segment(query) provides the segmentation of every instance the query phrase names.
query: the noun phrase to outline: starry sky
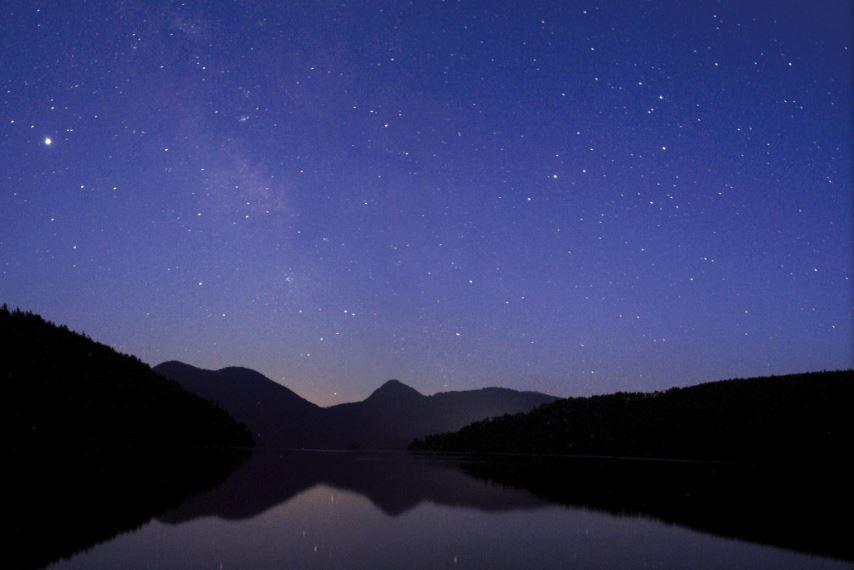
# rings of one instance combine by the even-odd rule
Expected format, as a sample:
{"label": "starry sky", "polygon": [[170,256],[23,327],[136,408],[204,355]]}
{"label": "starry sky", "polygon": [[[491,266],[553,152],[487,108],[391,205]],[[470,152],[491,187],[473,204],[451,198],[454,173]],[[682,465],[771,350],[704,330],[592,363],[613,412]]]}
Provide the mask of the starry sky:
{"label": "starry sky", "polygon": [[387,378],[397,378],[425,393],[496,385],[570,395],[653,389],[730,377],[852,367],[854,244],[852,212],[852,3],[845,1],[539,2],[41,2],[6,0],[0,19],[0,301],[36,312],[153,364],[176,358],[202,367],[249,366],[322,405],[363,398]]}

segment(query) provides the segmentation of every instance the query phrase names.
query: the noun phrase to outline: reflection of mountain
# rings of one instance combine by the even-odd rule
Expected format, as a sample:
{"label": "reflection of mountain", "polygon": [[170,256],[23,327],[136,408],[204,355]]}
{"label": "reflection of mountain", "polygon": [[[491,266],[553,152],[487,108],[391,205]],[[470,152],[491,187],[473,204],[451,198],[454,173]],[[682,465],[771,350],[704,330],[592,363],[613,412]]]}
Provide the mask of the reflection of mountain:
{"label": "reflection of mountain", "polygon": [[849,520],[854,504],[851,486],[854,474],[850,468],[820,466],[794,458],[783,468],[749,467],[732,464],[590,458],[522,457],[506,456],[500,459],[467,462],[461,466],[465,472],[482,480],[529,491],[547,500],[623,515],[648,516],[708,533],[854,561],[854,544],[851,540],[850,524],[839,522]]}
{"label": "reflection of mountain", "polygon": [[176,524],[201,517],[214,516],[225,519],[249,519],[317,485],[323,484],[364,495],[387,515],[397,516],[424,502],[473,508],[485,511],[500,511],[512,509],[540,507],[548,503],[525,491],[499,488],[471,478],[456,468],[456,462],[442,462],[409,456],[401,453],[327,452],[308,452],[256,449],[250,459],[244,463],[219,487],[193,497],[178,508],[159,518],[164,522]]}
{"label": "reflection of mountain", "polygon": [[240,421],[249,426],[259,445],[275,447],[340,449],[403,449],[415,438],[439,432],[455,430],[475,421],[506,414],[528,411],[542,404],[553,402],[555,398],[541,393],[495,388],[443,393],[426,396],[396,380],[389,380],[363,401],[322,408],[302,398],[287,388],[250,369],[230,367],[215,371],[201,369],[173,360],[159,365],[154,369],[179,383],[187,390],[221,405]]}
{"label": "reflection of mountain", "polygon": [[224,480],[241,455],[241,450],[181,449],[168,450],[106,450],[88,449],[15,451],[8,459],[5,471],[7,491],[3,506],[8,528],[4,556],[4,568],[39,568],[144,525],[154,516],[175,507],[185,499]]}
{"label": "reflection of mountain", "polygon": [[229,520],[248,520],[321,484],[363,495],[388,516],[397,517],[424,503],[494,512],[537,509],[556,503],[622,516],[647,517],[717,535],[850,560],[854,558],[847,525],[837,523],[851,512],[851,493],[846,486],[850,473],[831,478],[811,476],[805,468],[787,474],[732,465],[690,462],[516,457],[490,461],[432,456],[413,456],[395,452],[333,452],[256,449],[251,458],[239,466],[221,486],[190,498],[178,508],[159,517],[160,522],[179,524],[207,516]]}

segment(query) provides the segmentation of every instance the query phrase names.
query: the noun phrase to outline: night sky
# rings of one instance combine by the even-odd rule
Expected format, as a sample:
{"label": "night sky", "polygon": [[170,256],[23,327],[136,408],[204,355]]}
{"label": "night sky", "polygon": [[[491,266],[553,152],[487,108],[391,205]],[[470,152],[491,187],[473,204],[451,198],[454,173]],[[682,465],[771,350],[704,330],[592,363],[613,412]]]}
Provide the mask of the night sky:
{"label": "night sky", "polygon": [[0,302],[30,310],[154,364],[175,358],[209,369],[235,364],[255,368],[315,402],[326,404],[362,398],[388,378],[397,378],[425,393],[495,385],[543,391],[562,396],[659,388],[713,379],[852,367],[852,256],[852,2],[761,2],[464,2],[310,3],[2,2],[0,29]]}

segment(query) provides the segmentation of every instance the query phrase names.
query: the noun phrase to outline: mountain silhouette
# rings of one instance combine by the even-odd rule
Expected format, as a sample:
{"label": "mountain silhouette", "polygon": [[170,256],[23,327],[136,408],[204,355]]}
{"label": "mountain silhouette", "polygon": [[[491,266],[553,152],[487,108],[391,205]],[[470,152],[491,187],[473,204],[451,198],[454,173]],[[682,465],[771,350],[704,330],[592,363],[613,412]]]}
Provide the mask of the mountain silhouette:
{"label": "mountain silhouette", "polygon": [[372,393],[364,402],[381,403],[392,404],[404,402],[413,402],[424,399],[425,396],[409,386],[395,379],[393,379],[386,382]]}
{"label": "mountain silhouette", "polygon": [[239,367],[229,367],[214,371],[197,368],[177,361],[169,361],[154,367],[155,371],[178,383],[185,389],[201,397],[216,403],[228,410],[234,417],[248,426],[259,445],[267,445],[289,447],[299,447],[318,444],[327,437],[322,428],[322,408],[302,398],[287,388],[251,369]]}
{"label": "mountain silhouette", "polygon": [[216,371],[201,369],[175,360],[155,366],[155,370],[182,385],[185,389],[220,405],[249,427],[259,446],[275,447],[338,449],[404,449],[413,439],[435,433],[459,429],[470,423],[490,417],[527,411],[557,399],[544,394],[496,388],[440,393],[428,397],[398,380],[388,380],[363,401],[341,404],[326,408],[320,407],[302,398],[287,388],[254,371],[244,368],[224,368]]}

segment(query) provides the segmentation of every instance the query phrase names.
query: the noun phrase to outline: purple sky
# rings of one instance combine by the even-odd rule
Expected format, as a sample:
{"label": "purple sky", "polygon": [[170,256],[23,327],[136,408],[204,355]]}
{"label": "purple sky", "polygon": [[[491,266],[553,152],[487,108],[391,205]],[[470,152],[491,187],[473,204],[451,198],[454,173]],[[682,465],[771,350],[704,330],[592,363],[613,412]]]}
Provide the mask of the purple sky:
{"label": "purple sky", "polygon": [[205,367],[248,365],[322,405],[362,398],[388,378],[398,378],[425,393],[497,385],[568,395],[651,389],[730,377],[852,367],[852,3],[828,0],[821,2],[395,2],[367,4],[244,2],[191,7],[156,2],[82,3],[3,2],[0,24],[0,302],[35,311],[153,364],[174,358]]}

